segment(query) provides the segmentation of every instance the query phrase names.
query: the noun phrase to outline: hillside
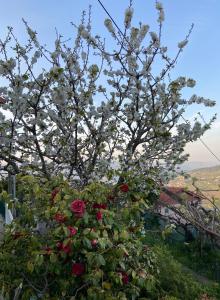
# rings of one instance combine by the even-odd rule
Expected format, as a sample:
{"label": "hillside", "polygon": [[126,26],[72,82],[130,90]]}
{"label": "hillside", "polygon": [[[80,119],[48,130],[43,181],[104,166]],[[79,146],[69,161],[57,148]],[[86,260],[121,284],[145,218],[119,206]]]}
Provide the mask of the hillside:
{"label": "hillside", "polygon": [[192,185],[194,177],[196,179],[195,183],[198,188],[203,191],[204,194],[210,198],[216,198],[216,201],[220,207],[220,166],[214,166],[216,167],[212,167],[197,169],[193,170],[187,173],[191,176],[190,177],[186,179],[182,176],[177,177],[175,180],[170,181],[169,186],[184,187],[186,187],[191,190],[195,190],[195,187]]}

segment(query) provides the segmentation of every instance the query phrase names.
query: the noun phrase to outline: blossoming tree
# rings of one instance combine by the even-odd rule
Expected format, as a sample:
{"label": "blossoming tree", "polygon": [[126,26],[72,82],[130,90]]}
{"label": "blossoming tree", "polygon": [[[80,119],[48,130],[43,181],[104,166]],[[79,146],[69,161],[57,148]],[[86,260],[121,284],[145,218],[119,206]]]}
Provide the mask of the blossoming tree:
{"label": "blossoming tree", "polygon": [[[10,118],[0,112],[0,168],[14,174],[18,173],[17,198],[22,201],[13,201],[8,193],[3,190],[1,196],[8,206],[16,209],[17,217],[10,225],[6,226],[0,249],[0,296],[6,300],[15,299],[86,299],[90,300],[115,299],[162,299],[166,295],[159,279],[160,264],[153,250],[143,242],[144,227],[143,214],[157,195],[151,174],[166,179],[166,171],[173,170],[177,164],[188,158],[183,153],[185,144],[200,137],[210,125],[214,118],[205,127],[196,121],[193,125],[181,121],[185,108],[194,102],[212,106],[215,102],[194,95],[188,100],[181,98],[181,88],[194,86],[196,81],[182,77],[169,81],[169,74],[188,40],[189,34],[179,43],[176,57],[171,60],[160,40],[164,15],[162,5],[157,2],[159,34],[149,30],[149,26],[142,24],[137,28],[131,25],[133,10],[131,6],[125,11],[124,32],[120,31],[108,18],[105,24],[115,44],[115,49],[108,48],[101,37],[92,35],[90,18],[86,24],[84,13],[80,26],[75,26],[77,33],[74,43],[64,42],[58,34],[54,50],[50,51],[39,43],[36,32],[24,21],[28,35],[28,42],[22,46],[10,27],[5,40],[0,40],[0,74],[8,84],[0,88],[0,105]],[[110,171],[116,166],[119,170],[119,183],[97,182],[115,175]],[[155,66],[158,60],[165,66],[155,75]],[[190,289],[190,297],[197,298]],[[57,173],[66,175],[54,177]],[[33,176],[23,175],[30,172]],[[44,66],[39,72],[39,65]]]}
{"label": "blossoming tree", "polygon": [[[15,36],[11,27],[8,28],[8,33],[5,39],[0,41],[0,74],[7,84],[0,88],[1,106],[11,116],[7,118],[0,112],[0,168],[12,173],[25,172],[41,173],[48,178],[55,173],[65,173],[67,178],[82,185],[86,184],[93,179],[101,179],[115,164],[122,171],[146,174],[152,167],[157,174],[163,174],[163,179],[167,178],[163,170],[174,170],[176,165],[186,160],[188,156],[182,153],[187,142],[197,140],[209,127],[214,118],[204,127],[197,120],[193,125],[180,119],[188,106],[195,103],[213,107],[214,101],[194,95],[189,99],[182,99],[181,90],[186,87],[192,88],[195,84],[194,79],[181,77],[171,81],[169,75],[188,41],[191,30],[184,40],[178,44],[177,55],[173,58],[169,57],[167,47],[163,45],[161,39],[164,14],[162,4],[157,3],[159,32],[150,31],[149,25],[141,24],[137,27],[132,27],[133,8],[130,6],[125,13],[123,32],[118,29],[110,19],[106,19],[104,23],[115,45],[114,49],[107,48],[100,35],[93,36],[91,28],[90,15],[87,23],[84,12],[80,26],[73,25],[77,32],[74,42],[65,42],[58,33],[53,51],[40,44],[36,32],[24,21],[28,36],[27,44],[22,45]],[[156,74],[155,67],[159,61],[162,66],[160,71]],[[8,50],[12,46],[13,53]]]}

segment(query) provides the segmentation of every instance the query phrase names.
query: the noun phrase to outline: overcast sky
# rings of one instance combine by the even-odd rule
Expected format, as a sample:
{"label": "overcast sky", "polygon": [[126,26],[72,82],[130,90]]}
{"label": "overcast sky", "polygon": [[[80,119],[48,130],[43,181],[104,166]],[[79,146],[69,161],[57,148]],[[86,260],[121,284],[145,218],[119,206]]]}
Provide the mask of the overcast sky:
{"label": "overcast sky", "polygon": [[[170,50],[170,53],[174,53],[178,42],[184,39],[190,27],[191,23],[195,23],[195,27],[190,39],[190,43],[185,49],[171,78],[179,76],[186,76],[194,78],[197,82],[197,85],[192,92],[217,101],[216,107],[212,109],[195,106],[190,109],[186,116],[192,120],[199,110],[207,121],[214,113],[218,113],[218,118],[212,129],[203,136],[204,140],[218,157],[220,157],[220,57],[220,32],[219,28],[220,16],[220,0],[187,0],[181,1],[167,0],[163,0],[166,17],[163,32],[163,39]],[[60,1],[44,0],[21,0],[17,1],[13,0],[0,0],[1,13],[0,24],[0,37],[4,38],[7,25],[13,26],[17,35],[21,40],[25,40],[24,27],[21,20],[23,17],[38,33],[40,40],[50,46],[55,38],[55,27],[67,38],[72,37],[73,27],[69,24],[72,21],[77,24],[79,22],[82,10],[88,8],[91,3],[93,19],[92,17],[93,32],[107,37],[108,35],[102,23],[106,17],[105,13],[96,0],[66,0]],[[136,25],[141,21],[150,25],[152,30],[156,30],[156,25],[155,21],[157,17],[153,0],[134,0],[135,16]],[[124,11],[128,4],[129,0],[102,0],[103,3],[122,28]],[[215,159],[199,141],[187,146],[187,150],[191,155],[191,161],[215,162]],[[191,96],[188,93],[184,96]]]}

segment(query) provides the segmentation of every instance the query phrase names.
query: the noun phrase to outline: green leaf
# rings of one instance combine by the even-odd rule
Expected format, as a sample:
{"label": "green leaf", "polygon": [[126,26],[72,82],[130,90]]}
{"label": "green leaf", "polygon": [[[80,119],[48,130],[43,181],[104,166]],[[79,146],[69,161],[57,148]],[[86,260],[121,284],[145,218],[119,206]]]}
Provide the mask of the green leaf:
{"label": "green leaf", "polygon": [[126,230],[122,230],[124,231],[121,231],[120,235],[119,235],[122,240],[127,240],[129,237],[129,235],[127,231]]}
{"label": "green leaf", "polygon": [[43,255],[37,255],[35,261],[36,265],[41,266],[43,263],[44,259]]}
{"label": "green leaf", "polygon": [[99,245],[101,249],[105,249],[106,245],[105,239],[101,238],[99,240]]}
{"label": "green leaf", "polygon": [[57,262],[57,258],[56,254],[52,253],[50,256],[50,262],[54,264],[55,263]]}
{"label": "green leaf", "polygon": [[113,240],[118,241],[118,231],[116,230],[114,230]]}
{"label": "green leaf", "polygon": [[88,224],[89,216],[87,212],[86,211],[83,217],[84,223],[87,224]]}
{"label": "green leaf", "polygon": [[83,235],[88,235],[90,233],[91,229],[89,228],[85,228],[83,231]]}
{"label": "green leaf", "polygon": [[88,238],[84,237],[83,240],[83,242],[84,246],[90,249],[92,248],[91,243],[91,242]]}
{"label": "green leaf", "polygon": [[133,269],[132,271],[132,278],[135,278],[136,277],[136,273]]}
{"label": "green leaf", "polygon": [[34,264],[30,261],[28,261],[27,266],[28,271],[31,273],[33,272],[34,268]]}
{"label": "green leaf", "polygon": [[108,232],[105,230],[104,229],[102,233],[103,237],[109,238],[108,237]]}
{"label": "green leaf", "polygon": [[120,267],[124,270],[126,269],[124,262],[120,261],[119,262]]}
{"label": "green leaf", "polygon": [[104,257],[100,254],[99,253],[96,257],[96,260],[99,265],[100,266],[104,266],[106,263]]}
{"label": "green leaf", "polygon": [[67,227],[63,226],[63,230],[66,237],[67,236],[68,237],[70,233]]}

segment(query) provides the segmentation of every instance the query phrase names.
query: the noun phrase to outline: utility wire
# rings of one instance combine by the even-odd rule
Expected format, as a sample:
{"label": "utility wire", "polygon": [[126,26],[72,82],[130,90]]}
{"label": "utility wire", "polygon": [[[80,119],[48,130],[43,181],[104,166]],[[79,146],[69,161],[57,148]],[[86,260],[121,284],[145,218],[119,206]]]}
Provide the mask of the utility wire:
{"label": "utility wire", "polygon": [[[201,143],[205,146],[208,150],[217,160],[218,161],[220,162],[220,158],[215,154],[205,142],[200,138]],[[205,124],[207,125],[207,123],[204,118],[201,114],[200,111],[198,114],[204,123]]]}
{"label": "utility wire", "polygon": [[[131,48],[132,49],[130,42],[123,33],[122,31],[114,19],[104,5],[101,1],[102,0],[97,0],[100,5],[108,16],[118,30],[119,32],[124,38]],[[203,140],[204,139],[199,138],[200,141],[207,150],[214,156],[216,160],[220,163],[220,159],[211,149]],[[138,56],[137,56],[141,63],[144,65],[143,60]],[[199,114],[205,124],[207,124],[202,116]],[[188,123],[186,119],[182,116],[181,116],[183,120],[187,123]]]}
{"label": "utility wire", "polygon": [[200,141],[209,152],[216,158],[219,163],[220,163],[220,158],[218,158],[218,157],[210,148],[200,137],[199,139]]}
{"label": "utility wire", "polygon": [[[112,22],[118,30],[119,32],[131,48],[132,51],[133,49],[133,48],[130,42],[124,34],[120,28],[117,24],[113,17],[110,14],[103,4],[100,0],[97,0],[98,2],[101,6]],[[138,58],[143,65],[144,65],[143,60],[139,57],[141,56],[137,55]]]}
{"label": "utility wire", "polygon": [[199,112],[198,113],[198,114],[204,123],[205,124],[207,125],[207,123],[204,118],[202,114]]}
{"label": "utility wire", "polygon": [[[216,158],[219,163],[220,161],[220,159],[218,157],[211,149],[203,140],[202,138],[199,138],[200,141],[207,150]],[[188,122],[182,115],[181,118],[186,122],[184,123],[188,123]],[[207,124],[202,116],[203,123],[204,122],[207,126]]]}

